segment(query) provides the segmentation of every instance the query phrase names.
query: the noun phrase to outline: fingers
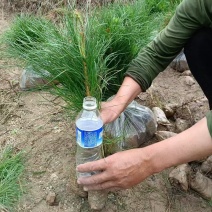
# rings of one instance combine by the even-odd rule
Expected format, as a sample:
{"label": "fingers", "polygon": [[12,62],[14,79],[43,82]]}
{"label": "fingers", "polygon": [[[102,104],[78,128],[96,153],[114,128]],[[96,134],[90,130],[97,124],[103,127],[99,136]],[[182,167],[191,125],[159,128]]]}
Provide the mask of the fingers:
{"label": "fingers", "polygon": [[[105,171],[98,174],[93,175],[90,177],[85,177],[79,178],[77,182],[82,185],[85,191],[94,190],[98,190],[115,191],[120,190],[124,188],[124,187],[122,188],[121,184],[117,183],[117,180],[116,180],[109,175],[107,175],[109,174]],[[120,184],[120,188],[119,186]]]}
{"label": "fingers", "polygon": [[106,169],[107,167],[107,165],[106,158],[102,159],[101,159],[97,161],[90,162],[84,163],[86,164],[81,164],[77,166],[76,171],[81,172],[89,172],[102,171]]}
{"label": "fingers", "polygon": [[96,184],[94,185],[100,184],[104,182],[106,182],[110,180],[110,176],[106,173],[108,172],[102,172],[97,174],[96,174],[89,177],[82,177],[77,180],[78,184],[87,185],[85,186],[89,185],[93,185]]}

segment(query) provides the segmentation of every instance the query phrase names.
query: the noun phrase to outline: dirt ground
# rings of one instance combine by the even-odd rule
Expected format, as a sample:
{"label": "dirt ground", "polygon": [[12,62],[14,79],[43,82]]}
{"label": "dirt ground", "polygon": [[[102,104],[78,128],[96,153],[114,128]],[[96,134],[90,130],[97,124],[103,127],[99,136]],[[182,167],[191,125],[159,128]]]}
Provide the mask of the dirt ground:
{"label": "dirt ground", "polygon": [[[33,92],[21,91],[19,88],[19,80],[22,69],[18,68],[9,68],[10,62],[0,59],[0,95],[1,100],[0,123],[0,148],[8,144],[13,145],[18,149],[26,151],[27,155],[27,161],[25,174],[26,182],[26,192],[17,208],[16,212],[87,212],[91,211],[86,198],[81,198],[74,192],[75,160],[75,137],[74,122],[68,119],[66,113],[61,107],[64,103],[58,98],[43,91]],[[198,194],[191,190],[186,193],[171,187],[168,181],[169,169],[159,174],[150,177],[145,181],[130,189],[108,194],[108,202],[102,212],[112,212],[121,211],[132,212],[136,211],[155,212],[177,212],[181,211],[186,212],[207,212],[212,211],[210,203],[202,199]],[[168,68],[164,72],[159,75],[154,82],[151,91],[140,95],[140,102],[145,105],[149,104],[150,92],[153,100],[165,105],[169,103],[176,103],[181,106],[177,112],[176,116],[183,119],[192,120],[192,123],[203,117],[208,109],[208,103],[197,83],[190,85],[185,84],[185,76],[174,70]],[[2,13],[0,17],[0,34],[9,26],[9,18]],[[56,192],[56,202],[54,206],[49,206],[46,202],[46,197],[50,191]]]}

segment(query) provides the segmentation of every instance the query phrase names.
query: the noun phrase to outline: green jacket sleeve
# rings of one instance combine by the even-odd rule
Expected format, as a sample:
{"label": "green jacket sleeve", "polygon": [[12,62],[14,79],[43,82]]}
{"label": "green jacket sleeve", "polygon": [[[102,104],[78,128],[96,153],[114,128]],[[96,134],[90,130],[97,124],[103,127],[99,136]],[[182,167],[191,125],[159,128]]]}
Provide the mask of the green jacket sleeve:
{"label": "green jacket sleeve", "polygon": [[182,49],[189,38],[199,29],[203,27],[211,27],[212,23],[212,5],[211,0],[184,0],[177,8],[175,13],[169,23],[164,30],[162,30],[156,38],[144,48],[141,51],[138,55],[130,64],[125,76],[129,76],[135,80],[141,87],[142,91],[146,91],[150,86],[154,78],[170,64],[170,63]]}
{"label": "green jacket sleeve", "polygon": [[212,138],[212,111],[209,111],[206,115],[207,120],[207,124],[209,132]]}

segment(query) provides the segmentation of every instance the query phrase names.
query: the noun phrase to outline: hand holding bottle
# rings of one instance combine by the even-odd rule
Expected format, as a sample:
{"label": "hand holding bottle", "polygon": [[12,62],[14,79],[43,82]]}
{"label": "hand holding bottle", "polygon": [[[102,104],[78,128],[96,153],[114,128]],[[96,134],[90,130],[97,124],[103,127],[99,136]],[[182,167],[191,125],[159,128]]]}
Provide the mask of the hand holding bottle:
{"label": "hand holding bottle", "polygon": [[141,182],[149,176],[170,167],[181,164],[200,159],[208,156],[212,154],[212,140],[207,126],[207,122],[206,118],[204,118],[193,126],[185,131],[177,135],[165,140],[148,146],[144,148],[134,149],[116,153],[104,159],[80,165],[76,168],[78,172],[103,171],[90,177],[83,177],[78,179],[78,183],[84,186],[86,190],[100,190],[104,189],[109,190],[117,190],[131,187]]}
{"label": "hand holding bottle", "polygon": [[149,163],[148,156],[142,149],[132,149],[134,150],[129,150],[121,152],[116,153],[104,159],[99,160],[94,163],[89,163],[78,166],[78,171],[85,171],[85,170],[89,172],[102,170],[102,172],[92,176],[93,177],[80,178],[78,181],[79,184],[83,184],[85,190],[102,190],[107,189],[111,191],[129,188],[137,184],[153,173],[152,167]]}

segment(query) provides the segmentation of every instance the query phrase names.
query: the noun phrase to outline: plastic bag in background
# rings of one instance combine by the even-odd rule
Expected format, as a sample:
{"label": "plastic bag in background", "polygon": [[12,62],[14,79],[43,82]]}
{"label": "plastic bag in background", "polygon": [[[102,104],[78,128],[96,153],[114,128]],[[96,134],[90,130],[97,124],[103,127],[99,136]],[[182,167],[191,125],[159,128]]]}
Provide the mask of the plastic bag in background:
{"label": "plastic bag in background", "polygon": [[45,85],[48,82],[40,76],[31,68],[33,67],[26,67],[28,68],[24,69],[20,77],[20,88],[23,90],[32,89],[30,88],[35,88],[37,86]]}
{"label": "plastic bag in background", "polygon": [[183,50],[182,50],[170,64],[169,66],[174,69],[181,73],[185,71],[185,70],[189,70],[189,68],[186,57]]}
{"label": "plastic bag in background", "polygon": [[44,70],[42,70],[42,76],[35,72],[31,66],[30,66],[23,70],[23,71],[20,77],[20,81],[19,84],[21,89],[23,90],[27,90],[35,88],[42,88],[42,86],[46,85],[50,86],[54,84],[58,84],[59,82],[55,80],[53,82],[49,83],[45,77],[46,76],[50,76],[50,73],[48,71]]}
{"label": "plastic bag in background", "polygon": [[154,114],[153,113],[148,107],[143,106],[139,104],[135,101],[132,101],[132,103],[128,105],[124,112],[122,112],[118,118],[115,121],[105,125],[105,131],[106,137],[112,140],[114,140],[115,144],[113,148],[111,153],[128,149],[136,148],[140,146],[151,139],[155,133],[157,129],[157,125]]}

